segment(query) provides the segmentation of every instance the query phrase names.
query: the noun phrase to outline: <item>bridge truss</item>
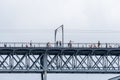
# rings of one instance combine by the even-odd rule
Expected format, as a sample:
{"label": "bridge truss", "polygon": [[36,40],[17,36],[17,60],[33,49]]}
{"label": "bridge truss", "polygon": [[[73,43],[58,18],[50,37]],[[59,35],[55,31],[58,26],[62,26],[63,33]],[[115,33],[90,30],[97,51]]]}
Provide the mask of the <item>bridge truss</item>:
{"label": "bridge truss", "polygon": [[118,48],[61,48],[55,47],[51,48],[43,47],[44,48],[36,47],[37,48],[25,47],[1,47],[0,50],[0,73],[41,73],[42,79],[42,80],[46,80],[47,76],[47,73],[120,73],[120,49]]}

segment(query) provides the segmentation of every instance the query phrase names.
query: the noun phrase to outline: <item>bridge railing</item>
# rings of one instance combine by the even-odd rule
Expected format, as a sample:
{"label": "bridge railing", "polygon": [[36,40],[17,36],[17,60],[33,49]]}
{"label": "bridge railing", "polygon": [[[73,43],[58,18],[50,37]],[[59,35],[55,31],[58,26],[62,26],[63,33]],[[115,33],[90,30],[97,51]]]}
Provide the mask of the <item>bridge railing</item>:
{"label": "bridge railing", "polygon": [[31,42],[33,43],[29,42],[0,42],[0,47],[67,47],[80,48],[120,48],[120,43],[99,43],[101,44],[95,43],[65,43],[60,45],[55,43],[41,43]]}

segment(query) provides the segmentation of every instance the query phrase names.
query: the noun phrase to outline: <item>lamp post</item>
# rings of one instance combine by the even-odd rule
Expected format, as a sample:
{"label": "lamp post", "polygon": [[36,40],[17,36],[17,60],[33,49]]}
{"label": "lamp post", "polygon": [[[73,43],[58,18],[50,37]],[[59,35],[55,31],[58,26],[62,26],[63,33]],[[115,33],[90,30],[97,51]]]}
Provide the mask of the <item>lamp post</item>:
{"label": "lamp post", "polygon": [[61,27],[62,31],[62,48],[64,45],[64,26],[62,25],[56,29],[55,28],[54,40],[55,44],[56,43],[57,33],[58,29],[60,29]]}

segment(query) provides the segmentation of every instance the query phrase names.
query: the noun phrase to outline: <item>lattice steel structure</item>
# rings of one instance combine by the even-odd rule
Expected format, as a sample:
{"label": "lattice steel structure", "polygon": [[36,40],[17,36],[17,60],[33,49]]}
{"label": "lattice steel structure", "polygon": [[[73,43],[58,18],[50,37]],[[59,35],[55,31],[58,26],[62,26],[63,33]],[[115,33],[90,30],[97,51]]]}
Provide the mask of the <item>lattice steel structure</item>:
{"label": "lattice steel structure", "polygon": [[0,50],[0,73],[41,73],[42,77],[42,80],[46,80],[47,73],[120,73],[120,48],[71,48],[53,47],[48,47],[50,48],[44,47],[26,47],[1,47]]}

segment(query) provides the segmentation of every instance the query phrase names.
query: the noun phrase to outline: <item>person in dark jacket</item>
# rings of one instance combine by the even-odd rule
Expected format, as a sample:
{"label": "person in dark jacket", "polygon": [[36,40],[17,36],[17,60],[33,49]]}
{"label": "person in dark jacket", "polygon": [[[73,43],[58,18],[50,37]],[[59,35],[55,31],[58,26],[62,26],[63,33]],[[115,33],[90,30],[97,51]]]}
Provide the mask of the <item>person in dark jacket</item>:
{"label": "person in dark jacket", "polygon": [[98,48],[100,48],[100,41],[98,41]]}

